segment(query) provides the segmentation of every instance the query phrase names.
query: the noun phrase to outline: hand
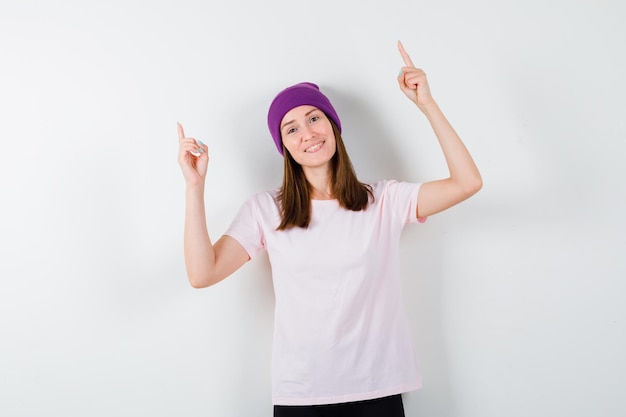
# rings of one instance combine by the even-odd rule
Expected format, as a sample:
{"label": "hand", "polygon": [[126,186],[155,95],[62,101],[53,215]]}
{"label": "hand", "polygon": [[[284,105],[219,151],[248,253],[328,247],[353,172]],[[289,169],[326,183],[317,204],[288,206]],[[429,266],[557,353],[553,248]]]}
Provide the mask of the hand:
{"label": "hand", "polygon": [[401,68],[401,72],[398,76],[398,81],[400,88],[408,98],[421,108],[421,107],[429,104],[434,101],[432,97],[426,76],[424,71],[415,67],[410,57],[403,47],[402,43],[398,40],[398,48],[404,62],[405,66]]}
{"label": "hand", "polygon": [[202,143],[192,138],[185,137],[184,131],[182,126],[179,122],[177,125],[179,142],[179,147],[178,162],[182,170],[185,180],[188,185],[197,185],[203,181],[206,175],[209,157],[207,146]]}

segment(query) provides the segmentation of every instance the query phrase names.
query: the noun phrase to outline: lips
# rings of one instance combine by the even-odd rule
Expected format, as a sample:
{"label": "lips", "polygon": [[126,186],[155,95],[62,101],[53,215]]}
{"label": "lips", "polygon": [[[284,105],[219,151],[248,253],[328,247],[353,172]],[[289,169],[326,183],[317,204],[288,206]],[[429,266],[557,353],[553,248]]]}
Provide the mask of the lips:
{"label": "lips", "polygon": [[304,152],[309,153],[313,153],[319,151],[322,147],[324,145],[325,141],[322,141],[305,149]]}

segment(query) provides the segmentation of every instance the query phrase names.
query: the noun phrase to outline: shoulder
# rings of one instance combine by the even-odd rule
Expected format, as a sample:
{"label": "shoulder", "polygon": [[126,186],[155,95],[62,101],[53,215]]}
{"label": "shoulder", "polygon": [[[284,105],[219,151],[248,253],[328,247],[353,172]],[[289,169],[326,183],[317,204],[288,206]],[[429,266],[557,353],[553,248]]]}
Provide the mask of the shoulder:
{"label": "shoulder", "polygon": [[268,215],[273,218],[279,209],[278,194],[278,189],[274,189],[272,190],[260,191],[249,196],[242,206],[240,211],[249,212],[256,217],[256,216],[265,217]]}
{"label": "shoulder", "polygon": [[276,204],[277,200],[278,193],[279,189],[274,189],[268,190],[258,192],[251,195],[246,201],[247,204],[252,204],[264,206],[265,205],[272,205]]}
{"label": "shoulder", "polygon": [[384,179],[369,184],[375,196],[383,195],[389,193],[393,193],[403,189],[406,190],[417,190],[422,185],[419,183],[413,183],[395,180],[396,179]]}
{"label": "shoulder", "polygon": [[393,202],[403,204],[408,201],[416,200],[420,188],[422,184],[395,180],[396,179],[385,179],[370,184],[375,201],[382,204]]}
{"label": "shoulder", "polygon": [[[276,196],[278,190],[270,190],[255,193],[247,198],[240,207],[233,221],[232,225],[238,225],[243,224],[250,229],[255,225],[262,226],[267,224],[274,225],[279,217],[279,208]],[[231,225],[231,230],[235,227]]]}

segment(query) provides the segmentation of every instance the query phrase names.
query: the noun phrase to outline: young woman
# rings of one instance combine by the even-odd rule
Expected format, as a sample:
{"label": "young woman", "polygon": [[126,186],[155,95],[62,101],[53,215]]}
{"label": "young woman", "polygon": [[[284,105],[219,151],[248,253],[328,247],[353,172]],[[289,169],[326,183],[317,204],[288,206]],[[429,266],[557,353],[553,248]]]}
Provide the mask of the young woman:
{"label": "young woman", "polygon": [[397,44],[405,65],[398,76],[399,87],[427,118],[441,146],[450,174],[448,178],[421,184],[388,180],[366,185],[358,181],[341,137],[341,122],[331,103],[314,83],[301,83],[286,88],[273,99],[268,112],[268,126],[277,149],[284,156],[284,178],[280,189],[257,193],[243,205],[226,233],[213,244],[206,227],[204,200],[204,183],[209,159],[206,145],[186,137],[179,123],[179,162],[186,181],[186,207],[184,237],[185,262],[190,283],[197,288],[210,286],[229,276],[262,250],[267,250],[272,269],[276,304],[272,367],[274,416],[404,416],[401,393],[421,387],[421,378],[403,305],[399,273],[398,245],[403,227],[449,208],[475,194],[482,186],[481,176],[470,154],[432,97],[425,73],[415,67],[402,45]]}

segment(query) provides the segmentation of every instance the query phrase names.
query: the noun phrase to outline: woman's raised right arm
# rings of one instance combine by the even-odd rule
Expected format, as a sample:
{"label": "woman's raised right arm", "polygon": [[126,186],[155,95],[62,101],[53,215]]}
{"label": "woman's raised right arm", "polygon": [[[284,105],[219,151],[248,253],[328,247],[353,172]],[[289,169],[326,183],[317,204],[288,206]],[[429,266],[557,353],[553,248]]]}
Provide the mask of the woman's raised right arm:
{"label": "woman's raised right arm", "polygon": [[213,244],[210,238],[206,224],[206,220],[204,200],[204,189],[209,157],[207,146],[192,138],[185,137],[183,128],[179,122],[178,127],[179,149],[178,162],[182,170],[186,183],[186,201],[184,231],[184,254],[187,273],[190,284],[195,288],[202,288],[210,286],[229,276],[250,259],[248,254],[242,246],[234,239],[225,235]]}

